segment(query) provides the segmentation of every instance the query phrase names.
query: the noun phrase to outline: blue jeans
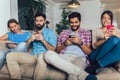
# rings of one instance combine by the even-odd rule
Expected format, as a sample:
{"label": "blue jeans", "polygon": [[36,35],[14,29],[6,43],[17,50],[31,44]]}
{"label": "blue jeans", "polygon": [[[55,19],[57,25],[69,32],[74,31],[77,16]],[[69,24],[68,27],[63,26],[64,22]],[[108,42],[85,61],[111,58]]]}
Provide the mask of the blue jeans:
{"label": "blue jeans", "polygon": [[6,59],[6,56],[9,51],[10,50],[1,50],[0,53],[0,69],[3,67],[5,59]]}
{"label": "blue jeans", "polygon": [[27,52],[28,48],[28,45],[24,42],[22,42],[18,44],[15,48],[6,50],[1,50],[0,53],[0,70],[2,68],[5,62],[6,56],[9,52],[15,52],[13,51],[22,52]]}
{"label": "blue jeans", "polygon": [[15,48],[10,49],[11,52],[17,51],[18,52],[27,52],[28,50],[28,45],[24,42],[19,43]]}
{"label": "blue jeans", "polygon": [[97,61],[101,67],[104,67],[118,61],[119,59],[120,61],[120,38],[116,37],[117,36],[113,36],[110,38],[96,49],[91,52],[89,56],[90,62],[93,63],[91,62],[96,62]]}

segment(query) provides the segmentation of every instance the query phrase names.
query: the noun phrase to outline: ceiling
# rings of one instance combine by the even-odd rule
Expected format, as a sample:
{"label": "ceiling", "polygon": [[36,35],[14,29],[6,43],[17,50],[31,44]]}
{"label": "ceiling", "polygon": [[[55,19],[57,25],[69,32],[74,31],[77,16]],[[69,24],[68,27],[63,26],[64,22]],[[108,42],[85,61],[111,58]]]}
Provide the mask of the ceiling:
{"label": "ceiling", "polygon": [[120,3],[120,0],[99,0],[103,3],[109,4]]}
{"label": "ceiling", "polygon": [[[99,0],[103,3],[109,4],[114,3],[120,3],[120,0]],[[70,0],[50,0],[53,1],[55,3],[66,3],[72,1]],[[76,0],[79,1],[93,1],[91,0]]]}
{"label": "ceiling", "polygon": [[[102,4],[104,4],[105,9],[120,9],[120,0],[100,0]],[[53,2],[57,4],[62,3],[67,3],[71,1],[72,0],[50,0]],[[81,1],[94,1],[92,0],[76,0],[80,2]]]}
{"label": "ceiling", "polygon": [[105,8],[108,9],[120,9],[120,0],[100,0],[101,2],[102,3],[103,3]]}
{"label": "ceiling", "polygon": [[[72,0],[50,0],[53,1],[55,3],[67,3],[71,1]],[[76,0],[79,1],[92,1],[90,0]]]}

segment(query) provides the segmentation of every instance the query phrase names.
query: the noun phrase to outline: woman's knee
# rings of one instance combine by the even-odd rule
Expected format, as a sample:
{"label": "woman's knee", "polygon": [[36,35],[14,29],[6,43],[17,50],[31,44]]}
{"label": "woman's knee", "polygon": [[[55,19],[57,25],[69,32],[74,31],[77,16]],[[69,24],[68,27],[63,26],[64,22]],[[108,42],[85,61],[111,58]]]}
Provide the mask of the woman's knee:
{"label": "woman's knee", "polygon": [[26,42],[22,42],[17,45],[23,47],[28,47],[27,43]]}
{"label": "woman's knee", "polygon": [[112,36],[109,40],[114,43],[117,44],[119,41],[120,43],[120,38],[116,36]]}
{"label": "woman's knee", "polygon": [[28,49],[28,45],[24,42],[22,42],[18,44],[15,50],[15,51],[26,52]]}

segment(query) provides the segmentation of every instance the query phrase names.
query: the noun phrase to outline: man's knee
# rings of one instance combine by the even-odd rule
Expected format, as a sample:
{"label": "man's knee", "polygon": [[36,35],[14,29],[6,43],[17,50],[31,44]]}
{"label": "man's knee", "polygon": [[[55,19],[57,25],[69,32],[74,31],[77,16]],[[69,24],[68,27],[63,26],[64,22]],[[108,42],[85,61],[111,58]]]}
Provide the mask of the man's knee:
{"label": "man's knee", "polygon": [[15,56],[17,56],[17,52],[11,52],[7,54],[6,57],[7,61],[9,59],[15,59]]}
{"label": "man's knee", "polygon": [[57,55],[57,53],[53,51],[47,51],[44,56],[44,59],[49,63],[50,60],[54,59],[55,55]]}

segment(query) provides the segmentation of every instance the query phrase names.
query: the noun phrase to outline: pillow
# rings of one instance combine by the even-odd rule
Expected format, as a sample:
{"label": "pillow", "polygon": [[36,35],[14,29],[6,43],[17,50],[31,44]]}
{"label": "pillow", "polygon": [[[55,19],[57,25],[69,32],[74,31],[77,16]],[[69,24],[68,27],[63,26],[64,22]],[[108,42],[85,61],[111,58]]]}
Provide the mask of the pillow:
{"label": "pillow", "polygon": [[99,71],[101,72],[98,72],[96,76],[97,76],[98,80],[120,80],[120,73],[113,68],[109,68],[111,67],[107,68],[109,67],[105,68],[104,68]]}

